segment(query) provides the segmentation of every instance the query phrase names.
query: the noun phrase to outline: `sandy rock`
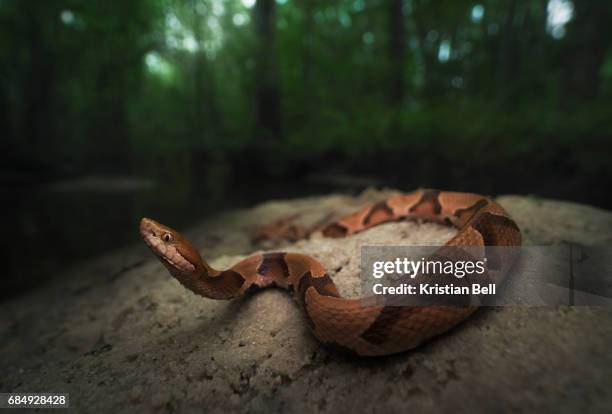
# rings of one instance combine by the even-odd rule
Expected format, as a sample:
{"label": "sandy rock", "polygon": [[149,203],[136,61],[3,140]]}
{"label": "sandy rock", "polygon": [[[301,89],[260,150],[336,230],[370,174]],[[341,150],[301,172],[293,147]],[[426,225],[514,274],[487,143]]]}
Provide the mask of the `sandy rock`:
{"label": "sandy rock", "polygon": [[[0,390],[20,392],[69,392],[71,405],[80,412],[310,412],[367,411],[410,412],[610,412],[612,405],[610,374],[612,370],[612,308],[501,308],[480,310],[464,324],[415,351],[383,358],[355,358],[324,348],[311,335],[300,312],[287,294],[273,289],[233,302],[204,300],[181,287],[141,244],[112,253],[67,271],[65,276],[25,296],[0,305]],[[257,225],[277,220],[279,216],[299,213],[301,224],[312,225],[331,213],[340,216],[393,193],[369,191],[357,198],[334,196],[270,202],[248,210],[232,211],[196,226],[187,234],[214,266],[225,267],[254,252],[248,233]],[[587,245],[612,244],[612,212],[566,202],[505,195],[497,200],[516,218],[529,244],[547,244],[565,241]],[[325,264],[344,295],[358,296],[359,245],[386,244],[443,244],[455,231],[438,225],[405,222],[383,225],[344,240],[325,239],[316,234],[282,249],[310,254]]]}

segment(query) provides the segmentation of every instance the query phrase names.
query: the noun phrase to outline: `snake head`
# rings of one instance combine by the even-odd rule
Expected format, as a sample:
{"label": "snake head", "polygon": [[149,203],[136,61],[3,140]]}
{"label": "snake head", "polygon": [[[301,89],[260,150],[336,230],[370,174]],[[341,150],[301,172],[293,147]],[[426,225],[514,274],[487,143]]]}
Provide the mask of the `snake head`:
{"label": "snake head", "polygon": [[142,218],[140,224],[140,233],[145,243],[151,250],[168,269],[173,276],[180,277],[191,277],[200,275],[202,272],[208,270],[198,251],[185,239],[175,230],[148,218]]}

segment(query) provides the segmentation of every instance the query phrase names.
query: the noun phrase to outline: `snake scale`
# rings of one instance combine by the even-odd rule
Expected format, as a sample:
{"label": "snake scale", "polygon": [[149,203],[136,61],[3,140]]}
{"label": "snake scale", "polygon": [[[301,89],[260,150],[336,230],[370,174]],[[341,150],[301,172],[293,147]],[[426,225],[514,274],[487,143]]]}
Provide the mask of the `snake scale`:
{"label": "snake scale", "polygon": [[[143,218],[140,224],[140,232],[146,244],[180,283],[195,293],[211,299],[230,299],[242,296],[255,289],[271,286],[275,286],[289,290],[303,310],[314,335],[322,342],[365,356],[386,355],[411,349],[459,324],[478,308],[471,306],[414,306],[368,305],[364,299],[351,299],[341,297],[336,286],[323,265],[309,255],[287,252],[262,253],[251,256],[222,271],[212,268],[200,255],[197,249],[176,231],[151,219]],[[459,230],[444,246],[521,246],[521,233],[517,225],[505,210],[493,200],[478,194],[429,190],[420,190],[395,196],[364,208],[323,228],[322,232],[325,237],[346,237],[382,223],[406,219],[429,221],[454,226]],[[513,263],[514,258],[505,258],[493,276],[496,283],[503,280]]]}

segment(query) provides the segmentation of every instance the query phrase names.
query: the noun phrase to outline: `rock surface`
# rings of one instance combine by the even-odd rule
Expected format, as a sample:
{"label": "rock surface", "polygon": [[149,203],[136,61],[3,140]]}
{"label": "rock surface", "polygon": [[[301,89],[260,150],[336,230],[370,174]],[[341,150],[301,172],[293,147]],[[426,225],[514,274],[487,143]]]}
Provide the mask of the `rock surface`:
{"label": "rock surface", "polygon": [[[79,412],[308,412],[495,412],[612,412],[612,308],[565,307],[561,308],[507,308],[483,309],[459,327],[413,352],[382,358],[355,358],[324,348],[311,335],[300,312],[286,292],[266,290],[251,297],[231,302],[213,301],[197,297],[173,280],[142,244],[119,250],[66,271],[66,276],[23,297],[0,304],[0,392],[70,392],[71,406]],[[225,213],[186,232],[214,266],[225,267],[254,252],[249,235],[256,224],[267,223],[294,213],[304,225],[315,223],[331,212],[338,217],[366,204],[389,196],[390,192],[368,191],[357,198],[332,196],[266,203],[255,208]],[[511,213],[523,231],[526,244],[547,244],[566,241],[588,245],[612,245],[612,213],[583,205],[517,196],[501,196],[497,200]],[[325,239],[316,235],[281,249],[309,253],[326,265],[345,297],[358,295],[359,246],[366,244],[443,244],[455,231],[438,225],[406,222],[383,225],[347,239]]]}

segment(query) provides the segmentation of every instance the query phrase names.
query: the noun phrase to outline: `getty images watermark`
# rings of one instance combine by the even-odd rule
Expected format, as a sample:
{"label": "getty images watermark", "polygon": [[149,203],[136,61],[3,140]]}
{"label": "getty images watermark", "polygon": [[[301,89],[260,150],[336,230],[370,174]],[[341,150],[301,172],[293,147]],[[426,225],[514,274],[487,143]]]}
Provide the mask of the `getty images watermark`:
{"label": "getty images watermark", "polygon": [[361,265],[362,295],[377,304],[404,306],[458,305],[463,306],[513,306],[612,305],[612,247],[589,247],[569,245],[551,246],[488,246],[484,247],[414,246],[363,246],[361,253]]}

